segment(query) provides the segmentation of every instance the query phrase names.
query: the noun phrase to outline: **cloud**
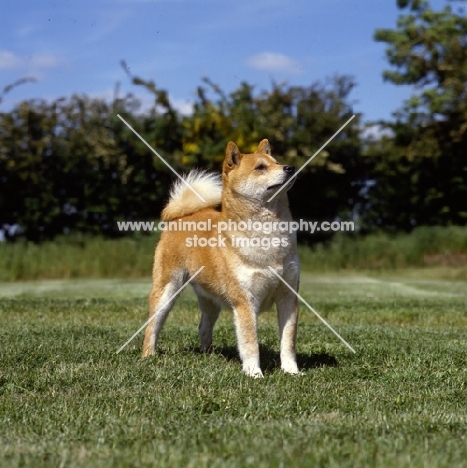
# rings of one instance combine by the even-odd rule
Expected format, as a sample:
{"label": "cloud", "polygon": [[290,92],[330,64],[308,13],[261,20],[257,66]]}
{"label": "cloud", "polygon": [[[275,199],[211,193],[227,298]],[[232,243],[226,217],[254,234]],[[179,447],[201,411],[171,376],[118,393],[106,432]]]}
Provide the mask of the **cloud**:
{"label": "cloud", "polygon": [[385,137],[390,137],[394,136],[392,130],[384,127],[378,124],[366,124],[361,130],[361,136],[364,140],[369,141],[377,141]]}
{"label": "cloud", "polygon": [[8,70],[9,69],[16,69],[21,68],[22,62],[22,61],[19,57],[8,51],[0,51],[0,69]]}
{"label": "cloud", "polygon": [[12,52],[5,50],[0,50],[0,70],[17,70],[32,69],[36,70],[49,68],[53,68],[61,64],[64,60],[58,56],[47,54],[40,54],[25,56],[16,55]]}
{"label": "cloud", "polygon": [[[187,99],[173,97],[169,92],[169,101],[172,107],[180,114],[184,116],[188,116],[193,114],[194,106],[193,102]],[[143,91],[139,93],[135,93],[133,88],[133,97],[140,102],[140,107],[137,112],[142,113],[146,113],[151,112],[154,108],[154,95]],[[86,94],[91,98],[96,99],[101,99],[110,104],[116,97],[116,88],[108,88],[103,90],[89,93]],[[126,96],[126,90],[124,89],[119,91],[119,98]],[[157,105],[156,111],[160,113],[164,113],[165,109]]]}
{"label": "cloud", "polygon": [[266,52],[264,52],[250,57],[246,60],[246,64],[255,69],[276,72],[284,72],[298,74],[303,72],[301,65],[293,59],[282,54]]}
{"label": "cloud", "polygon": [[185,99],[175,98],[169,97],[171,105],[182,115],[186,115],[187,116],[192,114],[193,112],[193,103],[190,101]]}
{"label": "cloud", "polygon": [[[185,99],[172,97],[169,92],[169,101],[172,107],[180,114],[184,116],[188,116],[192,114],[194,105],[191,101]],[[154,96],[148,93],[139,94],[135,97],[140,101],[141,105],[140,111],[143,113],[151,112],[154,108]],[[164,113],[165,109],[157,104],[156,109],[157,113]]]}

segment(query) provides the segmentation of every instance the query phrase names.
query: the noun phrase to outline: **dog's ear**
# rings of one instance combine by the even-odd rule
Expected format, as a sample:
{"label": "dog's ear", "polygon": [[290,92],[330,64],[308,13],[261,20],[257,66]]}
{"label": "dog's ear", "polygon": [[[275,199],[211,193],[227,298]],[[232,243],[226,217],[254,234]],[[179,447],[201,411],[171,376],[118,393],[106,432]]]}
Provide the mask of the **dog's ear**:
{"label": "dog's ear", "polygon": [[234,142],[230,141],[227,146],[226,150],[226,154],[224,162],[223,167],[224,172],[228,172],[234,168],[234,167],[239,165],[243,155],[241,154],[239,149]]}
{"label": "dog's ear", "polygon": [[267,139],[263,139],[259,144],[259,145],[255,153],[264,153],[268,155],[271,155],[271,151],[269,142]]}

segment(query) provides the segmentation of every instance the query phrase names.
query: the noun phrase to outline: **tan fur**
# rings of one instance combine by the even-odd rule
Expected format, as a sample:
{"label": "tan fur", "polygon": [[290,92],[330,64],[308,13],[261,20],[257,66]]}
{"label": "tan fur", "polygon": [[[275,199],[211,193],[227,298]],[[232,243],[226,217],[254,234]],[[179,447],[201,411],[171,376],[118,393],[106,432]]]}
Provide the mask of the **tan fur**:
{"label": "tan fur", "polygon": [[[281,367],[286,373],[298,373],[295,355],[295,348],[298,313],[297,297],[267,268],[272,266],[294,289],[298,290],[299,272],[295,234],[273,232],[270,237],[286,236],[287,246],[271,247],[268,251],[252,247],[239,248],[231,244],[233,237],[269,237],[263,233],[226,231],[221,234],[227,246],[201,247],[187,246],[187,239],[196,236],[217,240],[219,235],[214,227],[209,231],[163,231],[155,255],[153,273],[153,285],[150,297],[150,317],[155,316],[147,326],[143,347],[143,356],[154,355],[158,336],[175,299],[168,300],[200,267],[205,266],[192,283],[197,294],[201,315],[199,334],[203,351],[208,351],[212,343],[212,330],[222,308],[233,308],[236,326],[238,346],[244,373],[254,377],[262,377],[259,361],[259,352],[257,336],[257,316],[260,311],[271,307],[275,301],[277,307],[281,344]],[[168,220],[180,219],[195,222],[211,220],[212,227],[221,221],[291,221],[286,193],[291,184],[268,204],[268,200],[293,173],[291,167],[279,165],[271,156],[268,140],[263,140],[254,154],[241,154],[234,142],[228,144],[223,165],[221,201],[219,197],[219,186],[214,179],[198,173],[188,178],[206,201],[202,201],[186,187],[176,186],[163,213],[163,219]],[[222,205],[220,211],[214,209],[220,200]]]}

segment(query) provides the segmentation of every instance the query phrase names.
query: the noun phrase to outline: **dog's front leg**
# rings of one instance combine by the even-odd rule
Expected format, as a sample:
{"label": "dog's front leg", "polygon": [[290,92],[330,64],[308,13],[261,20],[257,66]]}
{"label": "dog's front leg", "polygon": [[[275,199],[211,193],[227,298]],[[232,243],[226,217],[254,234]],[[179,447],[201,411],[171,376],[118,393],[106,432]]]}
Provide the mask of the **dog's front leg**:
{"label": "dog's front leg", "polygon": [[281,368],[285,373],[298,374],[299,372],[296,361],[296,342],[298,318],[298,301],[297,296],[287,289],[283,291],[283,293],[276,301],[278,317],[280,338],[280,350]]}
{"label": "dog's front leg", "polygon": [[257,313],[251,305],[245,302],[234,307],[234,314],[239,352],[242,363],[243,372],[247,375],[256,378],[262,378],[263,374],[260,368],[259,349],[257,334]]}

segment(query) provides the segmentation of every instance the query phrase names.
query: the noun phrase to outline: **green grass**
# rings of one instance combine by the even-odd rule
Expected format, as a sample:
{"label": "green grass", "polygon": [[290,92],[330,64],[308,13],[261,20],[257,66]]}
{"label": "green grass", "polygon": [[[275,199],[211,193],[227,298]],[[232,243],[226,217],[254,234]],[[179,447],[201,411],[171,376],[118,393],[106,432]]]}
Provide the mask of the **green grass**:
{"label": "green grass", "polygon": [[[299,251],[302,269],[317,272],[329,272],[341,270],[357,271],[366,270],[377,272],[390,269],[430,267],[445,267],[445,279],[467,280],[467,227],[452,226],[450,227],[419,227],[409,234],[388,235],[383,233],[366,236],[337,235],[325,243],[319,244],[311,248],[300,246]],[[20,242],[9,244],[0,242],[0,281],[81,278],[138,278],[145,277],[151,272],[154,253],[159,233],[149,236],[142,235],[113,240],[107,240],[100,238],[73,236],[61,238],[38,245],[31,243]]]}
{"label": "green grass", "polygon": [[420,227],[415,229],[410,234],[400,233],[393,235],[382,233],[365,236],[350,236],[346,234],[339,234],[326,243],[317,245],[311,249],[301,248],[301,262],[310,270],[327,271],[334,271],[343,269],[360,271],[365,269],[373,271],[414,267],[448,267],[447,274],[458,279],[467,280],[467,227],[455,226],[448,227]]}
{"label": "green grass", "polygon": [[308,467],[312,466],[467,467],[467,283],[443,281],[413,273],[404,278],[394,273],[375,277],[347,275],[322,276],[303,274],[300,292],[358,352],[355,356],[305,308],[301,309],[297,359],[304,374],[300,377],[285,375],[279,371],[277,328],[273,312],[262,315],[259,322],[262,366],[266,378],[256,381],[241,375],[231,314],[224,311],[215,330],[215,353],[203,356],[198,350],[197,323],[199,315],[193,293],[184,293],[173,310],[162,333],[157,357],[140,359],[141,335],[117,356],[116,351],[146,320],[148,279],[127,281],[117,280],[34,282],[0,285],[0,467],[126,467],[130,466],[165,467]]}
{"label": "green grass", "polygon": [[0,243],[0,281],[10,281],[44,279],[97,278],[115,278],[144,277],[151,273],[155,247],[159,236],[155,233],[150,236],[137,236],[111,240],[97,237],[82,237],[78,236],[64,237],[40,244],[35,244],[30,242]]}

